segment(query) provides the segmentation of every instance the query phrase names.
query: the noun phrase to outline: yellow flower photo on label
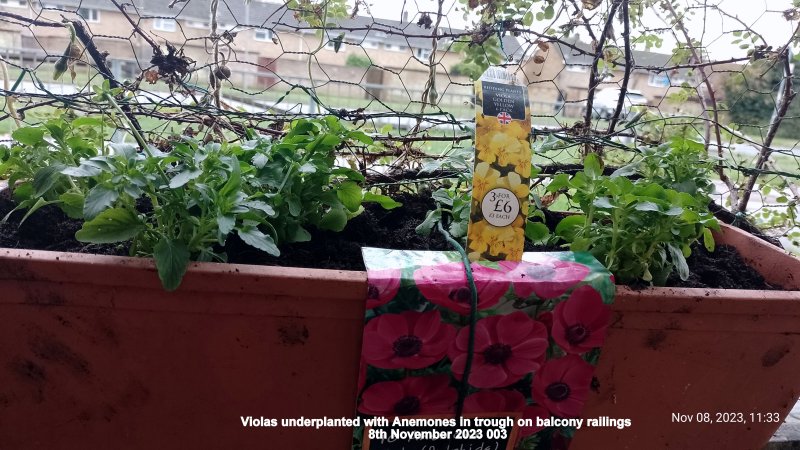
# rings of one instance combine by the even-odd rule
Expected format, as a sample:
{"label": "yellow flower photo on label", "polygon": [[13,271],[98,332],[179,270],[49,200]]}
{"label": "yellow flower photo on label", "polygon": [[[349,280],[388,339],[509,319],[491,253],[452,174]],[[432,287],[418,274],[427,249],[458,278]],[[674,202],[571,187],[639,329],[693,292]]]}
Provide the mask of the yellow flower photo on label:
{"label": "yellow flower photo on label", "polygon": [[467,234],[468,257],[473,261],[482,260],[521,260],[524,244],[524,232],[529,206],[528,202],[532,153],[529,139],[531,132],[530,110],[526,87],[505,82],[482,80],[475,83],[476,101],[475,156],[470,221]]}

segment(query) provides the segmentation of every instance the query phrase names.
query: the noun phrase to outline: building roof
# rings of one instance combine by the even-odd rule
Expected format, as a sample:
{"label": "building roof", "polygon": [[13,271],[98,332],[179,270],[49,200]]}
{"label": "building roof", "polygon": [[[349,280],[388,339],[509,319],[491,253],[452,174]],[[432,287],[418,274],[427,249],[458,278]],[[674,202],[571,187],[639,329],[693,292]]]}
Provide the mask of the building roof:
{"label": "building roof", "polygon": [[[431,35],[432,30],[416,24],[419,17],[413,17],[404,21],[381,19],[361,15],[338,21],[340,28],[361,28],[358,30],[346,31],[345,42],[359,43],[368,38],[377,42],[426,49],[432,49],[432,38],[423,36]],[[228,26],[237,25],[232,31],[254,28],[264,28],[279,31],[294,31],[307,28],[307,24],[301,24],[283,4],[254,0],[220,0],[218,10],[218,22]],[[132,15],[137,14],[144,18],[153,17],[172,18],[189,21],[197,21],[206,23],[210,21],[210,0],[127,0],[128,10]],[[116,11],[116,7],[107,0],[58,0],[58,4],[70,9],[79,7]],[[520,52],[521,46],[515,37],[506,34],[503,38],[503,50],[506,56],[517,56]],[[440,28],[440,33],[453,34],[463,33],[464,30],[449,27],[445,18]],[[441,38],[438,46],[446,48],[447,39]],[[169,8],[169,3],[175,3],[174,8]],[[378,30],[386,30],[390,33],[383,33]]]}

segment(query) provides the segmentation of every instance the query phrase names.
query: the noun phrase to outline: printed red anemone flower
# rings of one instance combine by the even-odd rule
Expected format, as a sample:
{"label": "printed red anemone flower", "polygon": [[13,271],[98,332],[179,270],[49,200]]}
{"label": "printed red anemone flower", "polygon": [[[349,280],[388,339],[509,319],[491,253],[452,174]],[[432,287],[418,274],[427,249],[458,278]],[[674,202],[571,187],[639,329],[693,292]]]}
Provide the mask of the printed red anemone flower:
{"label": "printed red anemone flower", "polygon": [[547,361],[542,368],[537,371],[533,379],[532,388],[533,397],[536,402],[546,407],[553,415],[563,418],[573,418],[579,416],[589,392],[594,367],[577,355],[568,355],[561,358]]}
{"label": "printed red anemone flower", "polygon": [[[466,276],[463,263],[454,262],[439,265],[422,267],[414,272],[414,282],[424,297],[435,304],[445,307],[461,314],[469,314],[470,308],[471,295]],[[478,309],[483,310],[495,306],[501,297],[508,291],[509,285],[502,272],[477,264],[472,264],[472,268],[474,279],[478,293]]]}
{"label": "printed red anemone flower", "polygon": [[548,332],[550,334],[552,329],[554,318],[553,311],[543,311],[537,315],[536,320],[544,324]]}
{"label": "printed red anemone flower", "polygon": [[551,299],[561,296],[569,289],[584,279],[588,274],[590,270],[587,266],[575,262],[563,261],[552,258],[543,258],[535,262],[523,261],[518,262],[512,261],[503,261],[498,264],[507,271],[507,277],[513,284],[515,294],[521,298],[526,298],[533,294],[542,299]]}
{"label": "printed red anemone flower", "polygon": [[[478,321],[475,330],[475,351],[468,383],[477,388],[491,388],[507,386],[517,381],[529,373],[538,369],[544,361],[545,353],[549,345],[547,331],[544,325],[532,319],[525,312],[518,311],[507,315],[490,316]],[[452,362],[451,371],[459,380],[463,375],[468,353],[469,326],[460,330],[447,354]]]}
{"label": "printed red anemone flower", "polygon": [[361,402],[358,407],[359,412],[370,415],[381,416],[402,416],[436,414],[444,414],[452,412],[457,399],[457,390],[449,386],[450,377],[444,374],[419,377],[408,377],[398,381],[388,381],[376,383],[368,387],[361,396]]}
{"label": "printed red anemone flower", "polygon": [[385,269],[383,270],[368,270],[368,288],[366,309],[371,309],[386,304],[396,296],[400,286],[401,269]]}
{"label": "printed red anemone flower", "polygon": [[522,393],[518,391],[505,389],[507,390],[486,390],[476,392],[465,398],[463,411],[466,413],[497,413],[522,411],[525,407],[526,401]]}
{"label": "printed red anemone flower", "polygon": [[598,291],[587,285],[574,289],[568,300],[561,302],[555,307],[553,316],[552,335],[555,342],[566,352],[579,354],[584,353],[596,347],[602,346],[606,336],[606,332],[611,316],[611,310],[608,305],[604,304]]}
{"label": "printed red anemone flower", "polygon": [[456,334],[455,327],[442,322],[438,310],[423,312],[406,311],[398,314],[383,314],[369,321],[364,328],[362,356],[369,365],[384,369],[419,369],[427,367],[439,361],[444,357]]}
{"label": "printed red anemone flower", "polygon": [[524,426],[519,428],[518,437],[522,438],[530,436],[545,428],[544,426],[536,426],[537,418],[542,419],[549,419],[551,416],[547,409],[539,405],[532,405],[524,407],[523,411],[522,418],[532,420],[532,426]]}

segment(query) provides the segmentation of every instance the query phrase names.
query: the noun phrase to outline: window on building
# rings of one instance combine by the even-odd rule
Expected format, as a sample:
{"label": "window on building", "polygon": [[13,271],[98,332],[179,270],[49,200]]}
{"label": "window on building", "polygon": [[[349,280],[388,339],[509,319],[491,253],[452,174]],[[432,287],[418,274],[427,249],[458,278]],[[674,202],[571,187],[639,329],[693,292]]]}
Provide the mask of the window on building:
{"label": "window on building", "polygon": [[26,7],[27,5],[26,1],[24,0],[0,0],[0,6],[17,7]]}
{"label": "window on building", "polygon": [[415,50],[415,56],[419,59],[425,61],[429,60],[431,53],[431,49],[417,48]]}
{"label": "window on building", "polygon": [[80,8],[76,11],[78,15],[88,22],[100,22],[100,14],[99,10],[90,8]]}
{"label": "window on building", "polygon": [[175,19],[159,18],[155,18],[153,22],[153,29],[158,31],[173,32],[176,30],[177,26]]}
{"label": "window on building", "polygon": [[378,42],[373,40],[367,39],[365,39],[361,44],[362,47],[368,49],[377,49],[378,47]]}
{"label": "window on building", "polygon": [[648,85],[654,87],[670,87],[670,78],[666,73],[662,73],[650,72],[648,81]]}
{"label": "window on building", "polygon": [[685,75],[678,73],[670,74],[662,72],[660,73],[654,72],[650,72],[648,80],[648,85],[654,87],[662,87],[679,86],[688,81]]}
{"label": "window on building", "polygon": [[210,29],[210,23],[208,22],[196,21],[187,21],[187,26],[191,28],[202,29]]}
{"label": "window on building", "polygon": [[392,51],[396,51],[400,52],[407,51],[409,47],[402,45],[388,43],[384,43],[384,49]]}
{"label": "window on building", "polygon": [[271,30],[256,29],[254,35],[254,39],[257,41],[272,41],[273,35]]}

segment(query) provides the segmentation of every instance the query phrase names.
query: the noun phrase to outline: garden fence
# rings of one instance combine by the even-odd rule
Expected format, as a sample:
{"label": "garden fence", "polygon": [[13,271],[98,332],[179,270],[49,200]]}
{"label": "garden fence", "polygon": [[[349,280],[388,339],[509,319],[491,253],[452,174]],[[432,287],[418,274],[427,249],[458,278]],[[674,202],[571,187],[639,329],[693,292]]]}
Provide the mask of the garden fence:
{"label": "garden fence", "polygon": [[[81,114],[109,114],[105,106],[93,100],[93,87],[106,82],[122,89],[121,102],[132,123],[153,143],[188,133],[240,139],[247,129],[278,136],[284,124],[294,118],[334,115],[373,135],[376,144],[342,154],[363,169],[369,181],[386,189],[399,189],[452,175],[446,159],[469,150],[474,126],[473,81],[490,64],[504,66],[528,87],[533,124],[534,161],[545,178],[559,171],[576,170],[586,152],[603,152],[608,166],[623,166],[636,155],[637,146],[658,144],[687,131],[715,158],[717,204],[730,211],[732,220],[750,219],[788,245],[800,239],[797,217],[800,194],[800,132],[794,70],[800,10],[787,1],[751,5],[745,16],[736,6],[714,6],[698,0],[664,1],[634,0],[563,0],[417,1],[368,4],[361,0],[291,0],[275,3],[252,0],[62,0],[56,3],[27,0],[0,1],[0,65],[2,69],[0,135],[6,142],[15,128],[39,123],[66,109]],[[647,102],[635,108],[624,97],[639,93]],[[68,65],[66,72],[54,80],[55,65],[60,59]],[[719,52],[720,42],[735,52]],[[606,93],[617,92],[609,106]]]}

